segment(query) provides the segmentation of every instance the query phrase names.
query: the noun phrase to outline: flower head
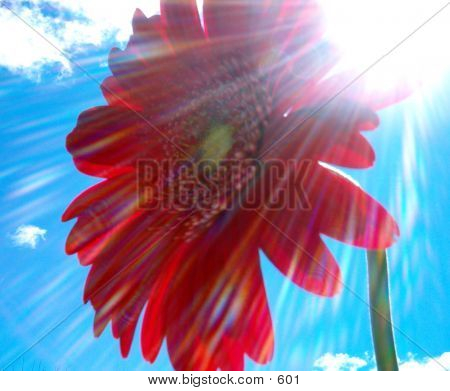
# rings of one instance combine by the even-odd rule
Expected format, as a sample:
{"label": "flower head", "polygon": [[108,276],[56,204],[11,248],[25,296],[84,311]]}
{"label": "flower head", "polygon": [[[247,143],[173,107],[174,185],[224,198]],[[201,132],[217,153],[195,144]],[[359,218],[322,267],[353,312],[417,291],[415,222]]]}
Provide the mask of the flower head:
{"label": "flower head", "polygon": [[[161,0],[161,14],[147,18],[137,9],[133,19],[133,33],[125,50],[112,49],[109,62],[112,73],[101,86],[108,105],[85,110],[67,139],[67,146],[80,172],[105,179],[78,196],[63,214],[63,220],[78,218],[67,240],[66,253],[77,253],[82,265],[92,265],[85,286],[85,301],[90,301],[96,312],[94,331],[98,336],[111,320],[114,337],[119,338],[123,356],[128,354],[140,313],[144,311],[141,341],[143,356],[153,363],[165,337],[171,360],[176,369],[243,369],[244,354],[262,364],[272,358],[274,337],[259,261],[259,250],[263,251],[277,268],[297,285],[322,297],[337,294],[341,285],[338,265],[319,235],[324,234],[353,245],[375,250],[390,246],[399,230],[390,215],[354,182],[321,162],[362,169],[373,165],[374,151],[359,131],[375,129],[379,123],[375,110],[391,101],[357,93],[352,88],[336,95],[348,80],[348,75],[328,75],[337,62],[337,54],[324,43],[320,9],[313,0],[241,1],[205,0],[201,18],[194,0]],[[156,180],[147,170],[165,166]],[[174,206],[181,193],[184,204]]]}

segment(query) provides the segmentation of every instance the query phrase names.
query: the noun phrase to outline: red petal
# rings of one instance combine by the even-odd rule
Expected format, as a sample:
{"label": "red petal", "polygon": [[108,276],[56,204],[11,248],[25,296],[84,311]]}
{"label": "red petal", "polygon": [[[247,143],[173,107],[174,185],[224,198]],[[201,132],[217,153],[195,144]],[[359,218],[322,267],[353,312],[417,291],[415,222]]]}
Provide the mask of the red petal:
{"label": "red petal", "polygon": [[253,30],[252,19],[252,11],[255,7],[255,5],[252,1],[246,0],[240,1],[208,0],[204,0],[203,7],[203,15],[205,22],[205,26],[208,36],[212,38],[222,39],[228,36],[240,36],[241,39],[246,38],[249,32]]}
{"label": "red petal", "polygon": [[62,221],[67,221],[78,216],[88,208],[94,204],[99,203],[110,198],[110,197],[115,198],[114,193],[121,190],[121,188],[135,182],[136,177],[134,173],[127,173],[101,182],[87,189],[77,196],[70,204],[65,211],[62,217]]}
{"label": "red petal", "polygon": [[120,339],[120,345],[121,353],[124,358],[128,357],[136,328],[137,320],[135,322],[134,320],[122,335]]}
{"label": "red petal", "polygon": [[[215,232],[213,243],[208,236],[195,246],[202,249],[184,260],[183,265],[172,284],[170,299],[167,310],[167,343],[172,363],[176,369],[191,370],[212,370],[227,366],[224,362],[229,362],[229,355],[234,355],[230,365],[240,369],[244,352],[257,362],[264,363],[270,359],[273,351],[273,338],[271,320],[259,264],[257,249],[250,241],[253,232],[244,230],[240,236],[236,231],[241,232],[239,226],[233,224],[220,233]],[[243,240],[247,245],[242,245]]]}
{"label": "red petal", "polygon": [[109,230],[100,235],[88,243],[78,251],[78,257],[81,265],[86,266],[91,264],[100,257],[100,255],[108,251],[116,244],[121,242],[121,236],[129,229],[130,225],[134,226],[135,222],[134,216],[127,219],[118,224]]}
{"label": "red petal", "polygon": [[223,339],[221,344],[223,352],[219,366],[222,371],[244,371],[244,356],[242,347],[238,341],[237,341],[232,337],[227,336],[229,335],[224,335]]}
{"label": "red petal", "polygon": [[396,222],[381,205],[350,180],[338,173],[322,166],[316,166],[304,180],[303,185],[313,209],[308,213],[309,217],[308,227],[344,242],[368,249],[382,249],[390,246],[398,235],[399,231]]}
{"label": "red petal", "polygon": [[[85,300],[98,298],[101,301],[108,298],[110,292],[121,291],[121,286],[128,286],[127,279],[131,281],[137,278],[136,270],[146,270],[148,264],[151,271],[158,265],[151,263],[151,256],[160,255],[157,262],[161,262],[161,258],[168,257],[167,253],[171,253],[172,247],[168,246],[164,249],[159,241],[163,239],[168,240],[165,236],[170,231],[170,227],[174,225],[174,221],[159,214],[151,215],[149,213],[138,216],[123,227],[122,231],[111,237],[109,245],[104,247],[103,251],[99,252],[90,271],[86,281],[85,292]],[[107,283],[112,277],[113,279],[118,272],[120,277],[111,282],[107,288],[101,292],[95,293],[97,288]],[[161,220],[164,228],[151,230],[150,227],[154,227],[157,220]],[[154,244],[158,244],[157,248]]]}
{"label": "red petal", "polygon": [[[141,107],[145,108],[143,116],[156,126],[171,120],[175,113],[173,109],[186,104],[186,97],[190,94],[195,83],[201,82],[202,71],[196,66],[194,70],[182,55],[174,55],[163,41],[148,36],[133,36],[125,50],[112,49],[109,56],[109,67],[120,84],[130,95],[133,102]],[[187,51],[186,56],[192,55],[193,51]],[[196,55],[200,55],[200,52],[196,51]]]}
{"label": "red petal", "polygon": [[[136,194],[136,181],[130,181],[126,182],[116,181],[124,184],[114,192],[97,199],[95,202],[91,199],[91,204],[85,206],[76,223],[73,227],[67,239],[66,246],[66,253],[71,254],[77,252],[86,245],[108,231],[121,222],[133,217],[139,213]],[[74,209],[78,208],[82,208],[82,204],[78,205],[78,201],[82,203],[81,198],[75,199]]]}
{"label": "red petal", "polygon": [[[278,158],[286,160],[290,158],[299,159],[299,158],[321,160],[332,159],[336,164],[349,165],[350,167],[370,165],[373,161],[373,152],[366,140],[359,135],[357,131],[374,129],[379,123],[376,113],[364,106],[344,100],[338,100],[320,110],[313,108],[309,110],[294,112],[272,124],[270,130],[266,132],[261,150],[265,159]],[[350,154],[340,154],[344,151]]]}
{"label": "red petal", "polygon": [[79,117],[77,125],[67,138],[66,147],[73,156],[78,169],[85,171],[85,163],[92,167],[110,168],[106,171],[96,171],[97,174],[105,175],[119,172],[124,169],[134,169],[137,159],[152,158],[159,159],[162,153],[161,143],[165,141],[161,133],[153,126],[139,115],[129,110],[117,107],[104,106],[90,109],[82,113]]}
{"label": "red petal", "polygon": [[133,33],[135,34],[144,33],[148,31],[149,25],[149,20],[142,11],[142,10],[138,8],[137,7],[133,16],[132,23]]}
{"label": "red petal", "polygon": [[[117,338],[121,338],[121,346],[128,349],[129,335],[132,329],[133,333],[143,307],[148,299],[147,310],[144,319],[142,337],[146,334],[145,341],[142,339],[142,345],[144,352],[144,356],[152,362],[155,359],[161,344],[164,330],[163,311],[167,294],[167,288],[177,270],[179,269],[179,262],[183,260],[183,255],[189,246],[183,246],[180,242],[176,252],[171,248],[167,240],[163,243],[155,243],[155,251],[159,245],[165,246],[153,254],[147,253],[147,255],[153,264],[149,264],[146,260],[144,267],[134,272],[136,279],[128,278],[128,285],[130,285],[129,294],[125,296],[114,312],[112,322],[113,335]],[[149,327],[155,330],[148,331]],[[154,324],[148,324],[149,321]],[[155,314],[157,318],[155,321]]]}
{"label": "red petal", "polygon": [[272,15],[268,14],[267,1],[261,1],[248,0],[238,1],[216,0],[205,0],[203,4],[203,15],[205,27],[209,40],[213,44],[213,48],[220,57],[224,56],[228,56],[232,53],[240,53],[244,55],[247,62],[260,67],[270,56],[269,52],[272,48],[270,44],[276,20]]}
{"label": "red petal", "polygon": [[143,357],[150,362],[153,363],[156,359],[162,344],[165,334],[164,319],[167,291],[167,286],[160,288],[160,285],[155,285],[150,294],[144,317],[141,335],[141,344]]}
{"label": "red petal", "polygon": [[108,62],[110,68],[118,82],[130,97],[132,104],[145,109],[145,113],[149,116],[159,117],[178,104],[183,94],[186,81],[193,77],[192,71],[181,63],[179,57],[175,56],[172,48],[165,35],[165,30],[159,15],[155,15],[147,19],[143,14],[136,12],[133,22],[134,33],[131,37],[125,50],[114,48],[110,51]]}
{"label": "red petal", "polygon": [[320,238],[318,233],[307,229],[300,221],[293,216],[287,217],[285,213],[278,215],[274,221],[266,222],[266,228],[261,238],[261,248],[278,269],[296,284],[304,289],[321,296],[333,296],[341,291],[342,283],[339,267],[332,255]]}
{"label": "red petal", "polygon": [[117,234],[119,240],[113,240],[111,244],[99,252],[89,273],[85,288],[85,301],[90,300],[96,312],[94,328],[95,335],[99,335],[104,329],[109,321],[112,320],[112,328],[114,337],[121,339],[121,349],[124,356],[128,354],[139,316],[147,300],[153,300],[149,308],[153,308],[155,296],[150,294],[156,287],[158,296],[163,294],[160,281],[170,281],[171,275],[167,265],[174,264],[173,260],[175,255],[178,263],[183,253],[183,247],[181,243],[176,244],[178,251],[174,252],[171,246],[174,242],[172,236],[159,233],[150,234],[148,230],[149,222],[148,217],[143,216]]}
{"label": "red petal", "polygon": [[133,110],[142,110],[142,106],[137,103],[128,91],[121,86],[118,80],[114,77],[107,77],[103,82],[101,86],[102,92],[107,102],[112,106],[120,106],[125,108],[129,108]]}
{"label": "red petal", "polygon": [[318,153],[316,158],[327,163],[338,165],[351,168],[367,168],[372,166],[375,160],[375,154],[371,145],[364,137],[359,134],[354,134],[349,137],[339,140],[329,149],[322,154]]}
{"label": "red petal", "polygon": [[175,48],[178,49],[178,45],[185,42],[190,43],[197,40],[201,40],[204,36],[199,16],[196,0],[161,0],[161,15],[164,23],[166,24],[169,35]]}

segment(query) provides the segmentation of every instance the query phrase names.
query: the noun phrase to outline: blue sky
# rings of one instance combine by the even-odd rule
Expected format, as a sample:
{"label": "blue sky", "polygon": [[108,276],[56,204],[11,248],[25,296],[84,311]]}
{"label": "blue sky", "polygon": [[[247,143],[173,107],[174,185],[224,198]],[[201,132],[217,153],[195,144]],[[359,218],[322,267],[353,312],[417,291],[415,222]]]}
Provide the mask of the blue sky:
{"label": "blue sky", "polygon": [[[64,255],[64,242],[72,223],[60,223],[60,217],[68,202],[96,180],[76,171],[64,147],[66,134],[72,129],[80,112],[90,107],[104,103],[98,85],[53,53],[21,58],[19,51],[27,49],[19,36],[16,59],[0,54],[1,161],[0,169],[0,369],[30,348],[10,369],[96,369],[125,370],[142,369],[169,370],[171,366],[164,346],[156,363],[152,366],[142,360],[136,338],[129,359],[121,359],[118,346],[108,329],[98,340],[92,334],[93,312],[89,305],[81,305],[83,284],[88,270],[80,266],[75,258]],[[408,338],[399,332],[395,333],[399,357],[408,367],[433,365],[426,352],[450,366],[450,290],[449,254],[450,188],[449,152],[450,148],[450,73],[450,67],[431,83],[425,83],[405,102],[380,112],[382,123],[376,132],[367,136],[375,147],[378,160],[373,168],[363,171],[347,170],[371,194],[387,207],[397,220],[402,233],[398,243],[390,250],[391,265],[390,277],[394,323]],[[262,264],[276,336],[276,348],[272,363],[261,367],[247,360],[246,369],[298,370],[328,368],[374,368],[368,307],[346,289],[335,299],[323,299],[304,292],[289,282],[263,257]],[[84,32],[87,46],[80,47],[77,40],[65,43],[67,51],[72,48],[76,60],[99,81],[109,74],[105,61],[110,47],[122,43],[127,30],[115,30],[112,23],[127,24],[135,7],[121,8],[111,22],[100,22],[95,10],[81,2],[82,12],[98,28]],[[364,251],[326,239],[342,268],[344,281],[360,296],[367,297],[367,274]],[[17,242],[17,228],[26,225],[38,227],[35,246]],[[44,30],[52,34],[50,19],[56,15],[45,9],[39,11]],[[77,20],[67,1],[64,20]],[[9,38],[0,37],[0,47]]]}

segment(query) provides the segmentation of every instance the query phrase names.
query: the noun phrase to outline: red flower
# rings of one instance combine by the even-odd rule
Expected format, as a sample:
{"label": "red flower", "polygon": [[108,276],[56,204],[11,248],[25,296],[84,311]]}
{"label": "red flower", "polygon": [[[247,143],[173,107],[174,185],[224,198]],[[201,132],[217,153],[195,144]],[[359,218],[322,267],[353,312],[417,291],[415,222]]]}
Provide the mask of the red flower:
{"label": "red flower", "polygon": [[[67,240],[67,254],[77,253],[82,265],[92,265],[86,282],[84,300],[91,302],[96,312],[94,330],[98,336],[110,320],[114,336],[120,339],[122,355],[128,355],[139,316],[145,307],[141,338],[143,356],[152,363],[155,359],[165,337],[173,367],[186,370],[243,369],[244,353],[257,362],[266,363],[272,358],[274,337],[257,250],[263,250],[276,267],[299,286],[318,295],[331,296],[340,290],[339,267],[319,235],[324,234],[353,245],[371,249],[387,248],[398,233],[396,224],[384,208],[346,177],[322,165],[318,161],[354,168],[367,168],[374,162],[374,151],[359,131],[374,129],[379,124],[375,110],[390,102],[349,88],[334,98],[349,79],[346,75],[325,76],[337,62],[334,51],[323,43],[319,8],[312,0],[241,1],[204,0],[203,20],[199,17],[195,0],[161,0],[161,14],[147,18],[137,9],[133,21],[133,33],[125,50],[112,49],[109,62],[113,75],[104,81],[102,89],[108,105],[87,110],[80,115],[77,125],[67,138],[67,146],[80,172],[105,179],[77,197],[63,214],[63,221],[78,218]],[[195,163],[202,159],[250,159],[309,162],[300,181],[296,174],[300,166],[290,170],[287,179],[264,184],[266,193],[257,193],[260,200],[281,189],[291,193],[301,189],[310,208],[228,208],[232,197],[226,196],[222,203],[177,213],[166,208],[150,209],[141,207],[137,180],[138,162],[150,159],[175,161],[181,157]],[[266,171],[241,178],[233,184],[240,194],[269,176]]]}

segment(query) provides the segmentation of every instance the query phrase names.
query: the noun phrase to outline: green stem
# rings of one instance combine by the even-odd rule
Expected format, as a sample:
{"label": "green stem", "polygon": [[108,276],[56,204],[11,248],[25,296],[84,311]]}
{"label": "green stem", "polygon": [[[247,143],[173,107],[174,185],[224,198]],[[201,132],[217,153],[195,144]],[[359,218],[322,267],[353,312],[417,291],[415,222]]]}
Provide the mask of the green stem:
{"label": "green stem", "polygon": [[391,317],[389,292],[388,277],[388,265],[387,254],[385,250],[379,251],[367,251],[369,282],[370,312],[373,341],[378,371],[398,371],[398,366]]}

